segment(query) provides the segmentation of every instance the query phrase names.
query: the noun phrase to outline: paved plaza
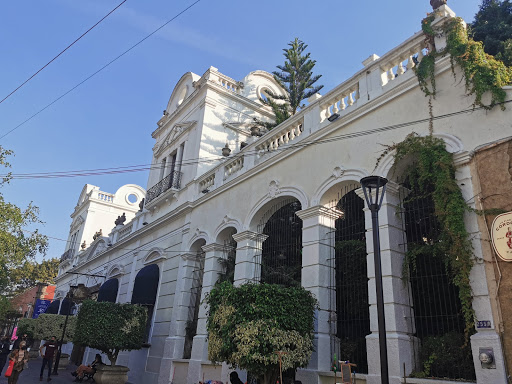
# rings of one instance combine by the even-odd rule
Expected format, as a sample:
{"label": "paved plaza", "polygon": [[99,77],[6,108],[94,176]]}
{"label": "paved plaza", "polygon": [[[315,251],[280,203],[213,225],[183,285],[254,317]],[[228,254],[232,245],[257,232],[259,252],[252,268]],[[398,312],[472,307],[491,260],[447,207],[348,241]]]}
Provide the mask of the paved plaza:
{"label": "paved plaza", "polygon": [[[39,378],[40,369],[42,364],[42,358],[38,357],[37,359],[30,359],[28,365],[29,363],[29,368],[24,370],[20,375],[18,380],[18,384],[31,384],[40,383]],[[52,378],[51,383],[54,384],[68,384],[73,382],[74,378],[71,374],[76,368],[75,364],[70,364],[65,370],[59,369],[59,375],[56,376],[52,375],[51,378]],[[6,366],[2,372],[0,379],[0,384],[7,384],[7,379],[4,375],[5,371],[7,368],[7,363]],[[47,383],[47,370],[45,370],[44,381],[42,382]],[[88,383],[85,380],[84,383]]]}

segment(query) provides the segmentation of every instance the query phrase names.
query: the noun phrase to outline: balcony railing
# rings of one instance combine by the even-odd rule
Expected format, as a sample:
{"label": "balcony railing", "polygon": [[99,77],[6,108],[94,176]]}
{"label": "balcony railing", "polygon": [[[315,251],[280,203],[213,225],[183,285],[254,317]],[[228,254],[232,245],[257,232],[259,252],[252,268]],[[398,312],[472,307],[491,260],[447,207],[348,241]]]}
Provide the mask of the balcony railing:
{"label": "balcony railing", "polygon": [[63,253],[60,259],[60,262],[64,262],[64,261],[72,259],[74,255],[74,249],[69,249]]}
{"label": "balcony railing", "polygon": [[170,174],[148,190],[146,196],[145,204],[150,202],[165,192],[170,189],[176,189],[176,190],[180,189],[181,182],[182,176],[182,172],[175,171],[170,173]]}

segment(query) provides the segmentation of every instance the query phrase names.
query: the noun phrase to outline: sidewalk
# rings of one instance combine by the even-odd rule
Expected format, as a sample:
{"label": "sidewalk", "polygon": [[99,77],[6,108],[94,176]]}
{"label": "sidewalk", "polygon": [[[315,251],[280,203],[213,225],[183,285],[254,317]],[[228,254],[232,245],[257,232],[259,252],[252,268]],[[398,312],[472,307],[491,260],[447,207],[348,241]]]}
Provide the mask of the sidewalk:
{"label": "sidewalk", "polygon": [[[42,364],[42,358],[38,357],[37,359],[30,359],[28,364],[29,368],[24,370],[20,375],[18,380],[18,384],[33,384],[40,383],[39,378],[40,369]],[[71,362],[65,370],[59,369],[58,376],[51,375],[51,384],[69,384],[73,382],[74,378],[71,374],[77,367]],[[4,375],[7,367],[7,363],[3,371],[0,380],[0,384],[7,384],[7,379]],[[46,383],[47,375],[47,368],[44,373],[44,379],[43,383]],[[88,383],[85,380],[84,383]]]}

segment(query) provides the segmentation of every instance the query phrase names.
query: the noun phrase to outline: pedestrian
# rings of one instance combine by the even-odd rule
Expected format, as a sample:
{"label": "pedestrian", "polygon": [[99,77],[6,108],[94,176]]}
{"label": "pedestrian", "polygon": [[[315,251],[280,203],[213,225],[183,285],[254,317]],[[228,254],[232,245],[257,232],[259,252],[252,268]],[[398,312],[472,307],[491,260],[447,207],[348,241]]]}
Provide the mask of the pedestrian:
{"label": "pedestrian", "polygon": [[98,365],[103,365],[102,359],[100,354],[96,354],[94,361],[89,365],[80,365],[75,372],[70,373],[76,377],[75,381],[82,381],[85,373],[92,374],[94,374],[96,370]]}
{"label": "pedestrian", "polygon": [[[46,342],[39,349],[41,357],[43,358],[43,362],[41,367],[40,376],[40,381],[43,381],[43,377],[45,366],[48,365],[48,373],[47,382],[51,381],[51,376],[53,361],[58,345],[56,340],[56,336],[52,336],[50,340]],[[45,351],[43,355],[43,347]]]}
{"label": "pedestrian", "polygon": [[28,348],[29,343],[28,336],[27,334],[23,334],[21,338],[17,338],[14,343],[13,350],[15,349],[19,349],[19,346],[22,341],[26,343]]}
{"label": "pedestrian", "polygon": [[9,357],[10,361],[13,361],[14,363],[13,369],[11,374],[8,378],[8,384],[16,384],[18,380],[20,374],[28,363],[29,355],[26,349],[26,342],[22,341],[19,344],[19,348],[13,350]]}
{"label": "pedestrian", "polygon": [[10,347],[9,338],[5,336],[1,338],[0,343],[0,376],[2,372],[7,360],[7,358],[10,352]]}
{"label": "pedestrian", "polygon": [[244,383],[240,380],[237,372],[233,371],[230,375],[230,383],[233,384],[242,384]]}

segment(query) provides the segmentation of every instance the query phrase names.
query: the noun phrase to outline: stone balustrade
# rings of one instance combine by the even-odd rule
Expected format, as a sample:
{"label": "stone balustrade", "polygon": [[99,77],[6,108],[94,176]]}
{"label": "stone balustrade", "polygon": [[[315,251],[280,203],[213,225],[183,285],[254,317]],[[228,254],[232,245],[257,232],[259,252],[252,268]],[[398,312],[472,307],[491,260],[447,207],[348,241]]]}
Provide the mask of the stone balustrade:
{"label": "stone balustrade", "polygon": [[262,142],[256,146],[256,150],[260,158],[268,152],[276,151],[277,149],[286,145],[292,141],[297,140],[301,135],[303,131],[303,125],[304,119],[302,115],[302,118],[298,120],[295,119],[291,124],[286,122],[275,128],[261,138]]}
{"label": "stone balustrade", "polygon": [[229,162],[225,165],[224,170],[224,180],[233,175],[234,175],[243,168],[244,162],[244,157],[240,156]]}
{"label": "stone balustrade", "polygon": [[107,193],[99,191],[97,195],[98,200],[99,200],[107,202],[113,202],[114,196],[114,194]]}
{"label": "stone balustrade", "polygon": [[133,221],[130,222],[130,223],[126,225],[118,231],[117,240],[118,241],[128,236],[132,233],[133,229]]}
{"label": "stone balustrade", "polygon": [[326,119],[335,114],[341,115],[346,109],[352,107],[357,101],[360,97],[359,90],[359,80],[349,83],[344,89],[338,90],[335,95],[331,95],[324,104],[322,102],[322,117]]}
{"label": "stone balustrade", "polygon": [[386,60],[380,66],[381,72],[382,86],[384,86],[418,65],[422,60],[427,50],[425,40],[418,43],[399,51],[397,55]]}
{"label": "stone balustrade", "polygon": [[241,83],[234,80],[222,74],[218,73],[218,77],[219,83],[222,87],[234,93],[239,94],[240,94],[243,86]]}
{"label": "stone balustrade", "polygon": [[214,186],[215,180],[215,173],[211,174],[204,178],[199,180],[199,192],[209,190]]}

